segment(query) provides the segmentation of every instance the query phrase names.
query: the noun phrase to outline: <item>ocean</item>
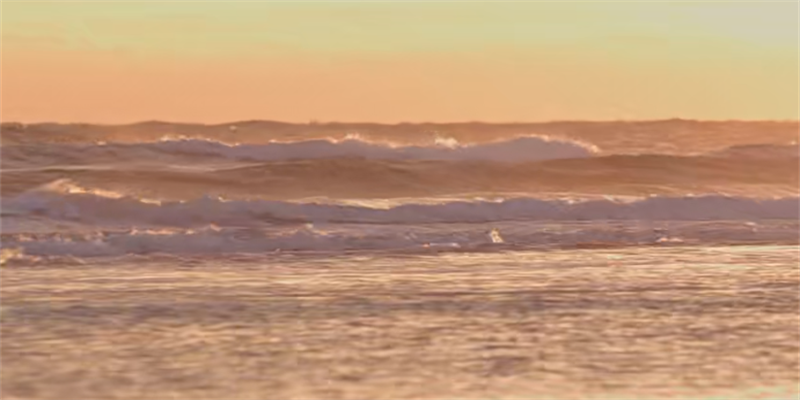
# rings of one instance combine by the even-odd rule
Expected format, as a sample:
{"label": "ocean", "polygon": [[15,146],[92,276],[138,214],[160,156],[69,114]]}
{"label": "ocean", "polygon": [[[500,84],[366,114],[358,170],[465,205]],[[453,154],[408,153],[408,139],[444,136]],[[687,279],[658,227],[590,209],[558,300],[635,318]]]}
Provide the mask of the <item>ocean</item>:
{"label": "ocean", "polygon": [[2,398],[7,399],[654,399],[797,399],[800,395],[800,183],[798,122],[695,121],[678,119],[659,121],[422,124],[290,123],[251,121],[214,125],[155,122],[121,125],[3,123],[1,149]]}

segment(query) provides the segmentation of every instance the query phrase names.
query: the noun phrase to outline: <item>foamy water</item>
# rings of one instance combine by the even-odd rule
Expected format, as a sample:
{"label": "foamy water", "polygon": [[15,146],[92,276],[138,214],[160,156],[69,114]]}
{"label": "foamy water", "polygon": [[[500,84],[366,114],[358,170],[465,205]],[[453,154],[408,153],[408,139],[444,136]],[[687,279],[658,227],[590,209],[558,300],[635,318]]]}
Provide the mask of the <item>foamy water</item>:
{"label": "foamy water", "polygon": [[439,399],[443,398],[554,399],[790,399],[798,397],[798,252],[796,246],[682,247],[447,253],[402,256],[373,253],[331,256],[264,255],[212,256],[140,256],[112,259],[68,259],[3,269],[3,398],[18,399],[110,398],[141,399],[190,398],[263,399]]}
{"label": "foamy water", "polygon": [[796,123],[676,121],[631,123],[474,124],[381,126],[367,124],[293,125],[259,121],[216,126],[151,123],[126,126],[56,125],[4,125],[2,151],[2,224],[0,260],[3,266],[3,397],[16,399],[99,398],[152,399],[175,398],[289,399],[434,398],[572,399],[577,398],[798,398],[798,222],[800,206]]}

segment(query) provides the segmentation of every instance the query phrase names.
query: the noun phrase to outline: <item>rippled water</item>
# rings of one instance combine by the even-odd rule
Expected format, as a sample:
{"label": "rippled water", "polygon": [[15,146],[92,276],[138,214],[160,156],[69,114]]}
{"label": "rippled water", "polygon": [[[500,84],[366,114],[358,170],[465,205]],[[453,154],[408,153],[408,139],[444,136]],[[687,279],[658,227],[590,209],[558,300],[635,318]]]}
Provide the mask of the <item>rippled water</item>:
{"label": "rippled water", "polygon": [[798,245],[782,246],[683,247],[428,254],[389,257],[374,253],[342,255],[265,255],[183,258],[168,256],[78,259],[27,265],[6,265],[2,271],[2,390],[4,399],[458,399],[659,399],[663,398],[792,399],[800,395]]}
{"label": "rippled water", "polygon": [[218,125],[147,123],[115,126],[79,124],[1,124],[0,165],[0,272],[2,279],[2,399],[168,400],[173,399],[638,399],[797,399],[800,393],[799,227],[797,122],[668,121],[519,124],[289,124],[255,121]]}

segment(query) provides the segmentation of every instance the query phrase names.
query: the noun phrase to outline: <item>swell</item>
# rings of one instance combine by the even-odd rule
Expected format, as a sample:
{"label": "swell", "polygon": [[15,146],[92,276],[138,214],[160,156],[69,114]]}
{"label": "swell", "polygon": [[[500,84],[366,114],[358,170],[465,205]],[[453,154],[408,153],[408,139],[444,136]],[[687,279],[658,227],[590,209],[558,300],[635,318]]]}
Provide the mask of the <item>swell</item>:
{"label": "swell", "polygon": [[800,157],[800,147],[796,143],[787,145],[767,144],[757,144],[733,146],[717,151],[709,153],[710,156],[723,157],[748,160],[757,159],[782,158],[796,158]]}
{"label": "swell", "polygon": [[384,208],[370,206],[259,200],[227,200],[205,197],[187,201],[154,201],[77,188],[64,182],[60,182],[4,200],[2,212],[5,232],[10,229],[9,220],[41,219],[70,222],[94,226],[145,226],[194,227],[212,224],[220,226],[259,226],[279,224],[316,223],[422,224],[431,223],[483,223],[514,220],[541,221],[612,220],[740,220],[798,219],[800,211],[799,198],[759,199],[715,195],[674,197],[651,197],[628,201],[609,199],[580,201],[553,199],[517,198],[498,201],[453,201],[430,204],[405,204]]}
{"label": "swell", "polygon": [[328,139],[281,143],[277,142],[265,144],[229,144],[216,141],[193,139],[172,139],[155,142],[126,144],[121,143],[99,144],[48,144],[3,146],[2,151],[4,168],[11,168],[35,165],[84,165],[114,162],[142,162],[151,161],[185,163],[207,162],[211,159],[222,161],[256,161],[261,162],[309,159],[357,158],[387,160],[491,161],[502,162],[525,162],[555,159],[588,157],[597,152],[592,146],[573,141],[556,140],[545,137],[532,136],[481,144],[461,144],[449,138],[437,138],[435,143],[428,146],[404,146],[366,141],[355,137],[339,140]]}
{"label": "swell", "polygon": [[297,124],[269,121],[242,121],[213,125],[174,123],[154,121],[125,125],[61,124],[33,124],[3,123],[2,128],[2,145],[56,143],[130,143],[153,142],[169,135],[195,139],[254,144],[266,144],[272,141],[298,141],[331,138],[342,140],[355,132],[368,141],[402,143],[406,145],[430,145],[434,136],[446,136],[465,144],[483,143],[514,138],[523,135],[535,134],[590,143],[600,148],[603,154],[620,153],[648,153],[681,154],[712,151],[729,146],[770,143],[786,143],[797,142],[798,121],[705,121],[674,119],[650,121],[610,121],[606,122],[572,121],[533,123],[411,123],[389,124],[361,123],[321,123]]}
{"label": "swell", "polygon": [[[486,161],[516,163],[590,157],[597,156],[600,150],[592,145],[574,140],[555,139],[545,136],[526,136],[479,144],[462,144],[451,138],[436,137],[433,144],[409,146],[367,141],[354,136],[343,140],[327,139],[295,142],[259,144],[229,144],[215,141],[192,139],[172,139],[155,142],[127,144],[121,143],[99,144],[23,144],[0,147],[3,168],[8,169],[53,166],[73,166],[116,163],[203,164],[213,163],[258,162],[347,158],[357,158],[373,160],[415,161]],[[796,144],[752,144],[732,146],[704,153],[687,154],[682,156],[706,156],[741,159],[798,158],[800,147]]]}
{"label": "swell", "polygon": [[287,200],[312,197],[351,198],[381,198],[442,196],[469,193],[526,193],[540,197],[548,193],[632,195],[677,195],[709,193],[722,193],[734,195],[767,196],[797,194],[800,180],[800,159],[793,157],[768,156],[747,159],[742,157],[742,149],[736,149],[736,157],[724,156],[724,153],[693,157],[656,155],[628,156],[612,156],[516,163],[505,163],[478,161],[432,161],[337,159],[300,160],[247,164],[218,165],[206,164],[204,168],[132,164],[99,166],[38,168],[2,171],[2,196],[14,196],[56,180],[67,179],[80,186],[118,192],[125,195],[172,200],[188,199],[211,195],[235,199],[264,199]]}

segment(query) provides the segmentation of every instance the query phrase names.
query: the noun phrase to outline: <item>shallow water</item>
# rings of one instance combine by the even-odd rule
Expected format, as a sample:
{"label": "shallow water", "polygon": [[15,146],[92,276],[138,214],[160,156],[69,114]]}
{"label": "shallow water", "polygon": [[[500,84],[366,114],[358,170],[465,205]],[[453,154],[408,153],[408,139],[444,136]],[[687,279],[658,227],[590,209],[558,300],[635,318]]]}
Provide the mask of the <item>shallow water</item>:
{"label": "shallow water", "polygon": [[358,253],[337,256],[286,254],[212,257],[134,256],[118,258],[62,259],[45,263],[8,262],[2,269],[2,390],[4,399],[420,399],[528,399],[797,398],[800,393],[798,245],[784,246],[680,247],[633,247],[616,249],[445,253],[417,255]]}

